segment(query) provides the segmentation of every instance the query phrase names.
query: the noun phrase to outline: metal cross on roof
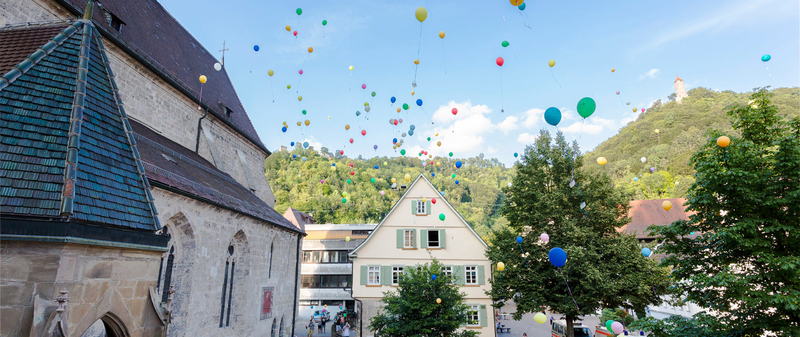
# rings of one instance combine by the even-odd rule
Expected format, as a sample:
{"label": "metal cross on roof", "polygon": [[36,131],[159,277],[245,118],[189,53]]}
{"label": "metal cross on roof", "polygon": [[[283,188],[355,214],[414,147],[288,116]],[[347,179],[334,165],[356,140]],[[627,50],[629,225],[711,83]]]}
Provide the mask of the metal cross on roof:
{"label": "metal cross on roof", "polygon": [[226,41],[224,41],[223,44],[223,49],[222,49],[218,51],[222,52],[222,58],[220,62],[221,65],[224,65],[224,57],[225,51],[230,50],[226,48],[225,49]]}

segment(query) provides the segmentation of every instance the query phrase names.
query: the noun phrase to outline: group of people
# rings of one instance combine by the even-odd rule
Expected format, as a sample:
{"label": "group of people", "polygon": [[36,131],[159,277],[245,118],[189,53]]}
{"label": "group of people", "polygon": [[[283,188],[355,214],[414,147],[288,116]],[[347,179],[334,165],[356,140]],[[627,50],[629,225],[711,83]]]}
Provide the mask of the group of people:
{"label": "group of people", "polygon": [[[333,323],[336,333],[344,337],[350,337],[350,325],[346,322],[345,317],[337,314],[334,318]],[[325,333],[326,327],[328,321],[324,315],[321,315],[319,321],[317,325],[317,330],[319,334]],[[308,337],[312,337],[314,329],[314,317],[312,316],[307,327],[308,327]]]}

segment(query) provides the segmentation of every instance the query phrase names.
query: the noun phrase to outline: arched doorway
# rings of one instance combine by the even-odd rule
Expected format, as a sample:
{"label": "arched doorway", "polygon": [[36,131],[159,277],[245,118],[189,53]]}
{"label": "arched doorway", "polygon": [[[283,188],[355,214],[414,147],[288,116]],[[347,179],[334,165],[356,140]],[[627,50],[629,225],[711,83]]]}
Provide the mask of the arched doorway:
{"label": "arched doorway", "polygon": [[115,316],[109,313],[96,321],[85,331],[81,335],[81,337],[129,337],[128,333],[121,321]]}

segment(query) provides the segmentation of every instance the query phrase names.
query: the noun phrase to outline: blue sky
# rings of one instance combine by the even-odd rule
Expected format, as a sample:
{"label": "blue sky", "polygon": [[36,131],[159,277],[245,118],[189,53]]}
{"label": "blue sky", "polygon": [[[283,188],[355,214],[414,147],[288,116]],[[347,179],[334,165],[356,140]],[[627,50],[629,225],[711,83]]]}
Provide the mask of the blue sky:
{"label": "blue sky", "polygon": [[[416,157],[421,148],[434,155],[474,156],[481,153],[509,164],[541,128],[553,129],[542,120],[542,111],[552,106],[560,108],[564,115],[559,127],[568,139],[578,139],[583,151],[591,150],[637,116],[630,109],[648,107],[655,99],[667,100],[677,74],[685,80],[687,89],[696,87],[743,92],[759,86],[792,87],[800,85],[800,9],[797,1],[779,0],[680,1],[662,2],[624,1],[602,2],[526,1],[527,8],[520,12],[506,0],[484,1],[218,1],[162,0],[162,4],[211,52],[221,58],[222,41],[226,41],[225,67],[262,141],[272,150],[295,141],[309,141],[312,145],[344,150],[346,156],[400,155],[392,147],[392,138],[403,139],[407,154]],[[597,101],[597,111],[583,122],[575,111],[578,100],[588,96]],[[422,5],[430,11],[421,31],[413,12]],[[400,137],[413,124],[416,128],[413,136]],[[405,102],[412,107],[397,114],[395,110]],[[769,53],[773,60],[762,64],[760,56]],[[494,64],[497,56],[506,59],[502,68]],[[287,24],[299,33],[296,38],[284,28]],[[309,127],[295,125],[306,118],[312,122]],[[286,134],[280,131],[283,120],[290,124]],[[404,120],[397,126],[389,125],[389,118]],[[365,114],[363,102],[370,102],[371,112]],[[420,59],[414,88],[416,58]],[[415,99],[423,99],[422,108],[416,106]],[[297,7],[304,9],[301,16],[294,14]],[[502,48],[501,41],[508,40],[511,46]],[[551,69],[547,64],[552,58],[557,64]],[[455,106],[459,112],[455,117],[449,112]],[[439,30],[446,33],[444,40],[438,37]],[[392,106],[390,96],[398,98]]]}

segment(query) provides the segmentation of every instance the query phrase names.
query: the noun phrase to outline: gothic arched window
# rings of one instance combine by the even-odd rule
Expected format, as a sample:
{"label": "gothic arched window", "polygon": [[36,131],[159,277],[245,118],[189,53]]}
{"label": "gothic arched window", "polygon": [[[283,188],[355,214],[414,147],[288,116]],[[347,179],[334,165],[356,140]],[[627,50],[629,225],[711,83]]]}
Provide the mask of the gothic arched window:
{"label": "gothic arched window", "polygon": [[271,337],[276,337],[277,324],[277,320],[278,319],[274,318],[272,324],[271,333]]}
{"label": "gothic arched window", "polygon": [[280,322],[279,337],[284,337],[284,321],[283,316]]}
{"label": "gothic arched window", "polygon": [[273,254],[274,243],[275,242],[271,243],[269,255],[269,265],[268,274],[268,278],[271,278],[271,273]]}
{"label": "gothic arched window", "polygon": [[[161,302],[167,302],[169,298],[169,294],[172,281],[172,275],[174,267],[175,251],[175,246],[172,246],[166,260],[166,266],[164,266],[164,279],[163,288],[161,288],[161,293],[162,295]],[[163,263],[163,257],[162,259],[162,265]]]}
{"label": "gothic arched window", "polygon": [[222,291],[221,308],[220,320],[219,327],[230,326],[230,318],[233,286],[234,282],[235,268],[235,258],[234,254],[235,250],[232,244],[228,248],[228,253],[229,255],[226,260]]}

